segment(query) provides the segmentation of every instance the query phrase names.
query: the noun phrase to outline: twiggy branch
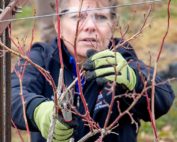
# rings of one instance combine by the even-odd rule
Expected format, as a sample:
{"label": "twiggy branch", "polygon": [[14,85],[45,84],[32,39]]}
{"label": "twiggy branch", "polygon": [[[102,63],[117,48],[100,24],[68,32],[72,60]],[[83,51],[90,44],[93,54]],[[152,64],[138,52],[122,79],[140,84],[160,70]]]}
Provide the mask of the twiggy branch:
{"label": "twiggy branch", "polygon": [[163,49],[164,43],[169,31],[170,23],[170,8],[171,0],[168,0],[167,11],[168,15],[167,20],[167,28],[165,33],[162,39],[161,45],[158,53],[156,61],[154,67],[154,72],[152,82],[152,90],[151,95],[152,103],[151,101],[152,116],[152,123],[154,127],[154,133],[155,141],[158,142],[158,137],[156,131],[155,118],[154,114],[155,116],[155,106],[154,108],[155,100],[155,87],[154,83],[155,85],[155,80],[157,72],[157,68],[160,57],[161,54]]}
{"label": "twiggy branch", "polygon": [[28,59],[30,58],[26,56],[21,54],[14,50],[9,48],[0,41],[0,47],[13,54],[23,59],[32,65],[39,70],[39,72],[43,75],[44,75],[45,78],[49,83],[52,87],[55,95],[56,92],[57,94],[56,87],[56,86],[52,77],[48,71],[47,71],[37,64],[36,64],[30,59]]}
{"label": "twiggy branch", "polygon": [[167,11],[168,15],[167,20],[167,26],[166,31],[163,38],[162,39],[161,45],[159,50],[156,62],[158,62],[160,58],[161,53],[164,45],[165,40],[168,34],[170,26],[170,19],[171,15],[170,10],[171,0],[168,0]]}
{"label": "twiggy branch", "polygon": [[[144,21],[138,32],[133,35],[128,39],[125,40],[121,43],[116,46],[113,50],[113,51],[120,47],[124,46],[124,44],[138,37],[143,31],[146,27],[149,27],[147,26],[146,25],[146,24],[152,10],[152,6],[151,5],[146,15],[143,16],[145,16]],[[124,37],[126,33],[124,33],[123,35]],[[125,47],[123,48],[128,48],[126,47]]]}
{"label": "twiggy branch", "polygon": [[19,79],[20,89],[20,93],[19,94],[21,98],[23,112],[23,116],[25,123],[27,131],[28,137],[28,142],[31,142],[30,132],[28,122],[27,123],[26,111],[25,100],[23,95],[23,91],[22,87],[23,89],[22,80],[22,75],[20,73],[16,72],[17,75]]}

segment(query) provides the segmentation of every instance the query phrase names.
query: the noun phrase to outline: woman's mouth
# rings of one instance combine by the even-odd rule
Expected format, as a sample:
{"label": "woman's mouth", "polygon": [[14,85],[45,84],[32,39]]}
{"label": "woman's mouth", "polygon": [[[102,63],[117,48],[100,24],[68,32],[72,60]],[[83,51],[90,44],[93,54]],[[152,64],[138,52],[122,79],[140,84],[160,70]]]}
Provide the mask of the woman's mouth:
{"label": "woman's mouth", "polygon": [[87,44],[95,44],[99,41],[97,39],[93,38],[83,38],[79,41],[86,43]]}

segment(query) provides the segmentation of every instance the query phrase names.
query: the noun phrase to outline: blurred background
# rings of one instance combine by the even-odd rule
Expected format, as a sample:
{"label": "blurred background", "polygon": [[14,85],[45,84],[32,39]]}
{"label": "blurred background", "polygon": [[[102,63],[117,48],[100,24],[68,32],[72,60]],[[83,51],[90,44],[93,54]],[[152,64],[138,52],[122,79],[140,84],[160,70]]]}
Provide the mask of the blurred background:
{"label": "blurred background", "polygon": [[[149,16],[144,29],[142,33],[136,38],[130,41],[136,51],[139,58],[149,65],[154,66],[154,65],[162,40],[167,28],[167,0],[162,0],[164,1],[152,4],[152,10]],[[170,8],[171,10],[170,27],[168,35],[166,39],[159,63],[158,64],[158,71],[163,78],[166,79],[174,77],[177,77],[177,0],[172,0]],[[121,27],[122,31],[126,31],[126,27],[130,27],[124,39],[128,39],[139,31],[144,22],[144,18],[147,14],[150,6],[149,4],[142,4],[144,5],[122,7],[118,8],[119,17],[118,18],[119,28]],[[32,42],[41,41],[39,28],[38,28],[36,19],[27,19],[23,20],[19,20],[12,22],[12,35],[13,39],[17,42],[26,50],[30,48],[30,44],[32,40]],[[170,111],[165,115],[156,121],[157,129],[160,142],[177,142],[177,99],[176,99]],[[151,124],[143,121],[139,133],[138,142],[154,142],[153,135]],[[36,10],[35,6],[33,2],[30,2],[24,6],[21,13],[17,14],[16,17],[17,19],[36,15]],[[19,142],[20,140],[16,130],[12,127],[12,142]],[[143,2],[148,0],[125,0],[119,4]],[[170,82],[171,83],[176,94],[177,94],[177,81],[175,80]],[[27,141],[27,135],[25,131],[21,131],[24,141]],[[12,55],[12,67],[17,59],[16,57]],[[120,36],[119,29],[115,30],[115,36]],[[12,46],[13,49],[17,50],[13,44]]]}

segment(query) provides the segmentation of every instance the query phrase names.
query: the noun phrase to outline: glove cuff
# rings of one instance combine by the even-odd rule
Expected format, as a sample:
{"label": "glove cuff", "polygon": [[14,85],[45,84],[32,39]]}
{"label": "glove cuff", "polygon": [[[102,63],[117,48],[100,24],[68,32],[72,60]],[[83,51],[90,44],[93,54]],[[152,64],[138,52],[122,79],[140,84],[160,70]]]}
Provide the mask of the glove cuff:
{"label": "glove cuff", "polygon": [[40,129],[43,127],[41,126],[43,122],[44,121],[47,119],[50,119],[50,117],[52,114],[52,112],[54,105],[53,101],[45,101],[47,102],[43,102],[36,107],[34,111],[33,118],[34,116],[34,121],[36,124],[39,130]]}

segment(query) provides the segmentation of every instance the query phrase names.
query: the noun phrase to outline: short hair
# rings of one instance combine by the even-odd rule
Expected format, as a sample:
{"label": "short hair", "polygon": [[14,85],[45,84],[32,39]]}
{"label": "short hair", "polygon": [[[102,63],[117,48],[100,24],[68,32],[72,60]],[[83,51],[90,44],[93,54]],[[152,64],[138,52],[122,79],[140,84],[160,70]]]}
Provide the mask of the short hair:
{"label": "short hair", "polygon": [[[118,0],[101,0],[103,1],[100,0],[95,0],[97,3],[99,8],[100,3],[99,2],[101,1],[104,6],[107,7],[109,6],[113,8],[110,8],[111,12],[111,17],[112,19],[116,19],[117,15],[117,8],[113,6],[117,6],[118,4]],[[65,10],[66,10],[68,3],[69,2],[65,2],[70,0],[60,0],[59,7],[59,13]],[[55,4],[53,3],[51,5],[55,10]]]}

